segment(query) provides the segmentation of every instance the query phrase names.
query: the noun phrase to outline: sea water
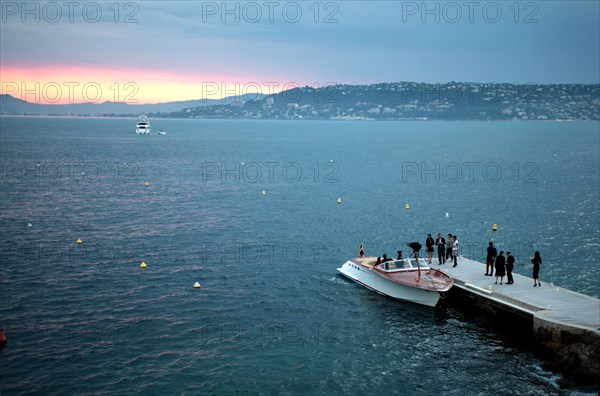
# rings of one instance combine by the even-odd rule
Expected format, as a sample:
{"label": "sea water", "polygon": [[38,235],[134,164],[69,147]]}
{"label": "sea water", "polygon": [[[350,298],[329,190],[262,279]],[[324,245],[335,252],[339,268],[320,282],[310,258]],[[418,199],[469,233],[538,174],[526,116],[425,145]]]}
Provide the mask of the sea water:
{"label": "sea water", "polygon": [[393,255],[411,241],[424,242],[427,233],[458,234],[462,255],[483,262],[488,241],[516,256],[515,272],[531,276],[530,258],[537,249],[544,259],[539,279],[599,298],[599,126],[597,122],[375,122],[224,120],[151,120],[153,132],[163,128],[168,134],[135,135],[135,119],[2,117],[0,121],[0,324],[10,341],[0,352],[0,389],[8,393],[85,393],[220,394],[556,394],[591,391],[565,382],[526,346],[493,323],[450,305],[429,308],[385,298],[339,276],[335,268],[357,253],[362,242],[368,255]]}

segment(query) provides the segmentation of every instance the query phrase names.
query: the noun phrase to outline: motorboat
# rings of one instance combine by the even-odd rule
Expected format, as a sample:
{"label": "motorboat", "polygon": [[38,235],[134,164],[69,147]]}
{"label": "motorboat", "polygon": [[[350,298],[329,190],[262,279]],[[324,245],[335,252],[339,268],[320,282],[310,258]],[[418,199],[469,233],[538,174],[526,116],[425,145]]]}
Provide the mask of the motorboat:
{"label": "motorboat", "polygon": [[136,126],[136,134],[149,134],[150,132],[150,124],[146,116],[147,115],[140,115]]}
{"label": "motorboat", "polygon": [[451,289],[454,284],[454,279],[449,275],[443,272],[429,267],[426,260],[410,258],[396,260],[392,260],[377,264],[377,257],[358,257],[349,260],[336,270],[344,276],[378,293],[395,299],[407,301],[432,307],[436,306],[441,296],[446,292]]}
{"label": "motorboat", "polygon": [[166,135],[166,132],[162,129],[158,131],[157,134],[160,135]]}

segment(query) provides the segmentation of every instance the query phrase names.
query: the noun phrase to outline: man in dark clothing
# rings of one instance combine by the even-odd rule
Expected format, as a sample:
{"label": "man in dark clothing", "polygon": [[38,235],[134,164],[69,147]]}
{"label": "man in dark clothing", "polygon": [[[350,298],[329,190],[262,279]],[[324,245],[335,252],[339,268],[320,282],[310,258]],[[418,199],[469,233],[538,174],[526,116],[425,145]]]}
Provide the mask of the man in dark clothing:
{"label": "man in dark clothing", "polygon": [[[492,242],[489,242],[489,245],[487,249],[486,270],[485,276],[493,276],[495,259],[497,255],[497,251]],[[488,268],[489,270],[489,275],[488,272]]]}
{"label": "man in dark clothing", "polygon": [[452,248],[453,242],[451,233],[446,236],[448,237],[446,240],[446,248],[445,261],[447,261],[449,259],[453,260],[452,259]]}
{"label": "man in dark clothing", "polygon": [[415,258],[415,259],[419,260],[418,259],[419,252],[422,247],[422,245],[418,242],[410,242],[412,243],[407,243],[408,248],[409,247],[413,250],[413,254]]}
{"label": "man in dark clothing", "polygon": [[514,282],[512,274],[512,271],[514,267],[515,258],[511,254],[510,252],[507,252],[506,270],[507,274],[507,284],[513,284]]}
{"label": "man in dark clothing", "polygon": [[446,245],[446,241],[439,232],[436,240],[436,244],[438,249],[438,260],[440,265],[444,263],[446,259],[445,255]]}

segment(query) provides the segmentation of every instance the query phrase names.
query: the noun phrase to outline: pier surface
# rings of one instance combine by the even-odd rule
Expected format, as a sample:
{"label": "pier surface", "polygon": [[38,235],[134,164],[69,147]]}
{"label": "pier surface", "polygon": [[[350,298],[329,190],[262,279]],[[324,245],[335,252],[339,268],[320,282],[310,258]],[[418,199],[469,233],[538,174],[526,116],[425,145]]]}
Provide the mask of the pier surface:
{"label": "pier surface", "polygon": [[454,277],[455,282],[453,289],[457,289],[474,300],[475,304],[496,314],[498,308],[532,319],[532,336],[549,354],[551,367],[568,375],[582,380],[587,383],[594,384],[600,389],[600,299],[579,293],[545,282],[539,287],[533,287],[533,279],[513,272],[514,284],[506,284],[506,276],[502,284],[495,284],[495,277],[485,276],[485,264],[461,257],[458,261],[458,266],[454,267],[449,261],[442,265],[432,262],[431,267],[439,269]]}
{"label": "pier surface", "polygon": [[485,276],[485,264],[461,257],[456,268],[448,261],[444,264],[438,266],[436,258],[432,262],[431,267],[441,270],[454,277],[456,287],[509,310],[518,311],[525,315],[531,315],[534,320],[534,327],[538,328],[543,327],[550,331],[566,331],[570,333],[591,332],[600,337],[600,299],[581,294],[543,281],[541,287],[533,287],[533,279],[513,272],[514,284],[506,284],[506,275],[503,284],[495,284],[495,277]]}

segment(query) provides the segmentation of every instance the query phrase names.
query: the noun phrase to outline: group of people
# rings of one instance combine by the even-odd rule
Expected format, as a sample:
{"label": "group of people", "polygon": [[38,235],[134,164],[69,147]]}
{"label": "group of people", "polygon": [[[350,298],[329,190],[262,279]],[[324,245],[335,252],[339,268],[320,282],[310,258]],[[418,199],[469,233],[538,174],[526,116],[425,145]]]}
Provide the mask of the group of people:
{"label": "group of people", "polygon": [[[506,284],[513,284],[514,280],[512,274],[514,267],[515,259],[508,250],[506,258],[502,250],[498,255],[497,250],[493,245],[493,242],[489,242],[489,245],[487,249],[486,270],[485,276],[494,276],[494,268],[496,272],[495,284],[498,284],[498,280],[500,280],[500,284],[503,284],[503,277],[507,275],[507,280]],[[539,280],[539,272],[542,261],[539,251],[536,251],[531,261],[533,265],[533,273],[534,287],[538,286],[541,287],[541,283]]]}
{"label": "group of people", "polygon": [[438,265],[445,264],[449,260],[454,263],[453,267],[456,267],[458,263],[457,261],[458,257],[459,241],[457,235],[447,234],[447,239],[444,238],[441,233],[438,233],[437,238],[434,240],[430,234],[427,235],[426,244],[426,249],[428,256],[428,263],[431,264],[434,251],[434,246],[437,246],[438,258]]}
{"label": "group of people", "polygon": [[[439,265],[443,264],[449,260],[454,263],[453,267],[457,266],[459,242],[457,235],[448,234],[448,240],[446,240],[439,232],[436,240],[433,239],[431,234],[428,234],[425,243],[428,263],[431,264],[435,246],[437,245]],[[405,244],[412,250],[411,256],[418,260],[420,251],[422,246],[418,241]],[[388,258],[387,254],[383,254],[383,257],[378,257],[376,263],[379,264],[384,262],[393,260],[392,258]],[[359,250],[359,257],[365,257],[364,245],[361,243]],[[403,251],[397,250],[398,255],[397,260],[403,259]]]}
{"label": "group of people", "polygon": [[504,251],[497,252],[496,248],[493,246],[493,242],[489,242],[489,245],[487,249],[486,266],[486,271],[485,276],[494,276],[494,268],[496,272],[495,284],[498,284],[498,280],[500,280],[500,284],[503,284],[503,277],[507,275],[507,280],[506,284],[513,284],[514,280],[512,274],[514,267],[515,260],[510,251],[507,251],[507,257],[504,256]]}
{"label": "group of people", "polygon": [[[387,257],[387,254],[383,254],[383,256],[378,256],[375,265],[377,265],[390,261],[395,260],[390,257]],[[359,257],[363,257],[365,256],[363,244],[361,244],[359,251]],[[402,260],[404,259],[402,250],[398,250],[397,254],[398,252],[397,260]],[[418,259],[418,254],[417,257]]]}
{"label": "group of people", "polygon": [[[509,250],[504,257],[504,250],[498,254],[497,250],[494,246],[490,241],[487,249],[486,270],[485,276],[494,276],[495,269],[495,284],[498,284],[498,279],[503,285],[503,278],[507,275],[507,280],[506,284],[513,284],[514,280],[512,273],[515,263],[515,259]],[[458,249],[459,243],[457,235],[448,234],[446,240],[439,232],[435,241],[429,233],[425,242],[426,250],[428,257],[428,263],[431,264],[434,251],[434,246],[437,246],[439,266],[443,264],[449,259],[454,263],[453,267],[457,267]],[[539,273],[542,260],[539,251],[536,251],[531,261],[533,265],[533,273],[534,287],[541,287],[541,283],[539,280]],[[422,245],[418,242],[411,242],[406,245],[413,250],[412,255],[418,260],[419,255]],[[378,257],[376,264],[380,264],[387,261],[392,261],[393,259],[387,257],[387,254],[383,254],[383,257]],[[364,245],[361,243],[359,251],[359,257],[365,257]],[[398,250],[398,260],[403,259],[403,252]]]}

